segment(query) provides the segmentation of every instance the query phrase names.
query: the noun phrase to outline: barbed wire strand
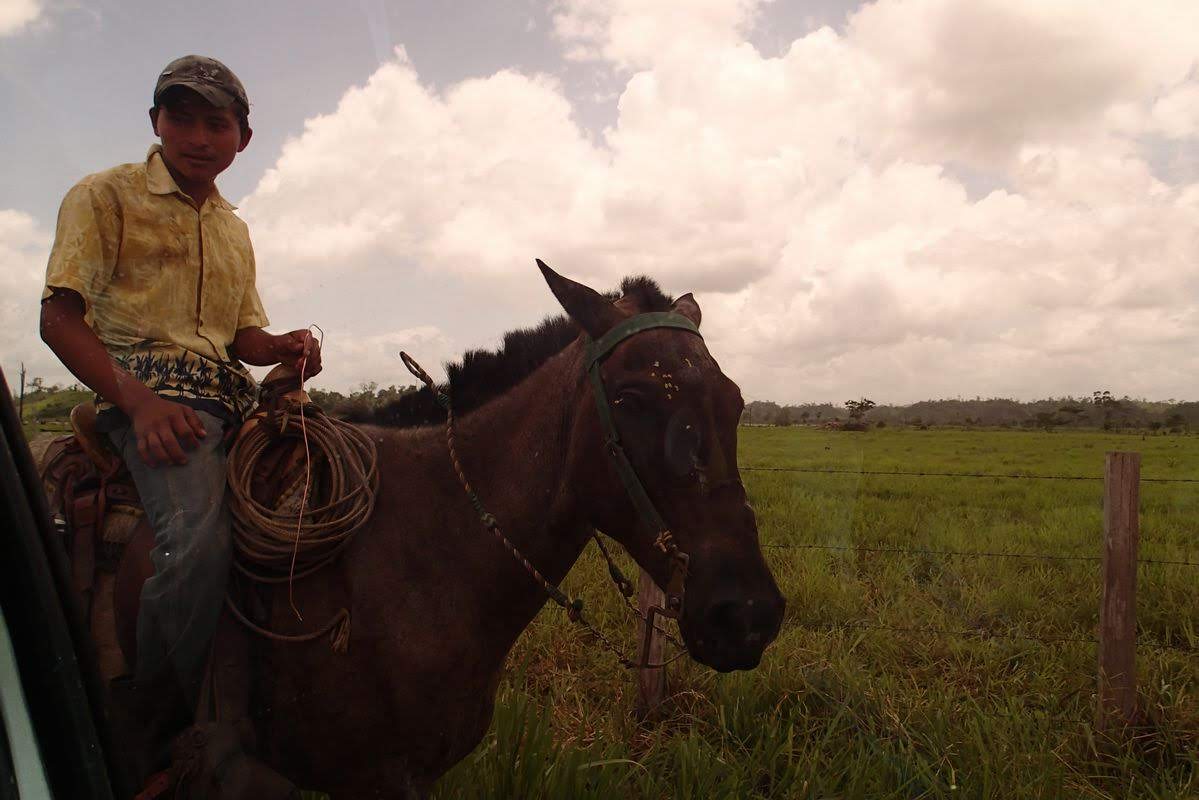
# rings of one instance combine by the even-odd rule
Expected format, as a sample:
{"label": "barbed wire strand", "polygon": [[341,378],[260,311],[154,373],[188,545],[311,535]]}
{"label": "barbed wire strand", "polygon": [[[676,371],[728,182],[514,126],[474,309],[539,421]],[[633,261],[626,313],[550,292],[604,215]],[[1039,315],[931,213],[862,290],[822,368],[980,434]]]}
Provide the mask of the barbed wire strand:
{"label": "barbed wire strand", "polygon": [[[873,470],[854,470],[795,467],[742,466],[738,469],[747,472],[783,472],[792,473],[887,476],[1001,479],[1052,480],[1071,481],[1104,481],[1104,476],[1064,475],[1031,475],[1012,473],[987,473]],[[1141,477],[1141,483],[1199,483],[1199,478],[1175,478]]]}
{"label": "barbed wire strand", "polygon": [[[939,555],[984,558],[1063,560],[1095,562],[1103,561],[1100,556],[1062,555],[1031,553],[1010,553],[979,551],[963,551],[916,548],[827,545],[812,543],[779,543],[760,545],[765,549],[803,549],[837,551],[847,551],[928,555]],[[1199,562],[1179,560],[1138,558],[1138,565],[1145,564],[1199,567]]]}
{"label": "barbed wire strand", "polygon": [[[878,630],[894,632],[932,634],[962,638],[994,639],[1020,641],[1033,641],[1048,644],[1063,643],[1098,644],[1098,639],[1073,636],[1046,637],[995,632],[977,629],[951,629],[922,626],[896,626],[874,623],[836,622],[812,620],[795,620],[792,624],[813,630],[831,630],[842,629]],[[1137,639],[1137,647],[1193,653],[1199,652],[1198,647],[1149,641]]]}
{"label": "barbed wire strand", "polygon": [[798,620],[793,623],[801,627],[816,630],[833,630],[842,629],[875,630],[894,632],[929,634],[958,638],[1002,639],[1006,640],[1033,641],[1049,644],[1058,643],[1070,643],[1093,644],[1098,643],[1096,639],[1069,636],[1051,637],[1025,635],[995,632],[978,629],[951,629],[926,626],[899,626],[874,623],[818,621],[819,620]]}
{"label": "barbed wire strand", "polygon": [[810,543],[761,544],[764,549],[809,549],[816,550],[914,554],[923,555],[949,555],[970,557],[1017,558],[1059,560],[1101,561],[1101,556],[1080,556],[1022,553],[1006,553],[975,551],[961,551],[914,548],[829,545]]}
{"label": "barbed wire strand", "polygon": [[[880,631],[903,633],[923,633],[968,639],[1007,639],[1016,642],[1039,642],[1043,644],[1098,644],[1098,639],[1075,636],[1030,636],[1020,633],[1002,633],[991,631],[981,631],[974,628],[952,628],[923,626],[881,625],[876,622],[838,622],[815,620],[795,620],[792,624],[812,630],[838,630],[838,628],[851,628],[851,630]],[[1199,648],[1185,644],[1173,644],[1162,642],[1151,642],[1138,638],[1137,643],[1138,648],[1148,648],[1158,650],[1176,650],[1182,652],[1199,652]]]}

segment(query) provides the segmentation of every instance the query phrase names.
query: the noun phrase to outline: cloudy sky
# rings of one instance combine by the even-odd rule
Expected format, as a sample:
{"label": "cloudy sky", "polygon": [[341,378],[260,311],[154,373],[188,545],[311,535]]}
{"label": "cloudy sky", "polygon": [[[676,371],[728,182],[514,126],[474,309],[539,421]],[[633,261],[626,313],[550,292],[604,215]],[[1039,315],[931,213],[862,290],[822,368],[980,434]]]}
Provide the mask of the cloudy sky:
{"label": "cloudy sky", "polygon": [[409,383],[395,353],[404,347],[430,367],[555,309],[533,266],[534,256],[598,288],[612,288],[624,274],[648,273],[673,292],[693,291],[703,308],[708,346],[750,399],[837,402],[866,394],[881,403],[973,395],[1024,398],[1088,394],[1096,388],[1157,399],[1199,399],[1199,5],[1192,0],[774,0],[485,0],[209,3],[0,0],[0,269],[0,363],[13,383],[18,362],[52,381],[69,379],[36,335],[37,300],[59,200],[85,174],[142,157],[153,136],[145,115],[156,75],[166,62],[189,51],[215,56],[239,73],[250,95],[255,138],[219,184],[249,224],[259,262],[260,291],[277,331],[318,323],[326,333],[324,386],[345,389],[364,381]]}

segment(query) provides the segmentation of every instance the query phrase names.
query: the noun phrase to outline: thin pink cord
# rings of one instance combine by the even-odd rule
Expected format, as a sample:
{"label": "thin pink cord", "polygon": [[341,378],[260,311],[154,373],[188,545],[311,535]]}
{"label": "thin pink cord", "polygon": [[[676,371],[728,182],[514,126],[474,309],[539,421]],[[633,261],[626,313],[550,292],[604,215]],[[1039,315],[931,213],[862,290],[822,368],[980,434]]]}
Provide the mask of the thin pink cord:
{"label": "thin pink cord", "polygon": [[[302,615],[294,602],[294,574],[302,526],[303,515],[305,511],[311,477],[311,459],[308,438],[306,430],[306,420],[302,398],[307,360],[307,347],[313,336],[309,328],[304,341],[305,353],[301,361],[299,391],[301,395],[300,408],[301,427],[305,450],[306,464],[305,480],[301,500],[301,504],[297,518],[297,524],[292,558],[289,573],[289,603],[298,620],[303,621]],[[322,334],[319,344],[323,345],[324,332],[318,326],[312,325]]]}

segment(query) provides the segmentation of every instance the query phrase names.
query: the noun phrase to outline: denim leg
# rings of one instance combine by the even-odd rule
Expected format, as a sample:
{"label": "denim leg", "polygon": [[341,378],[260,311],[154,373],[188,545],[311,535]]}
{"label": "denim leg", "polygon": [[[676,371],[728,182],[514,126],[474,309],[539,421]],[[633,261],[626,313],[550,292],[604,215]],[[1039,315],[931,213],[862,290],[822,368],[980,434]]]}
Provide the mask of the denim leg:
{"label": "denim leg", "polygon": [[222,440],[223,422],[209,413],[197,412],[208,434],[188,455],[187,465],[146,466],[137,451],[136,438],[129,425],[108,434],[129,467],[155,535],[155,545],[150,554],[155,574],[143,585],[137,628],[138,656],[135,674],[140,681],[152,678],[170,665],[185,685],[196,683],[202,675],[209,644],[221,611],[231,560],[230,515],[226,498],[226,458]]}

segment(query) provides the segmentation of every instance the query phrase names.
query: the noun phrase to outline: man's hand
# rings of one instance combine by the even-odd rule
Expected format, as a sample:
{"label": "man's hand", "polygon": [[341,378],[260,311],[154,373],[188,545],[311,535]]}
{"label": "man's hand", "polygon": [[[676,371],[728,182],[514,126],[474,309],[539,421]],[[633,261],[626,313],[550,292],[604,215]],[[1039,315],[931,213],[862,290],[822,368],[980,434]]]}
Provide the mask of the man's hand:
{"label": "man's hand", "polygon": [[319,343],[308,329],[300,329],[279,335],[279,363],[289,366],[301,374],[301,379],[308,379],[321,371],[321,359]]}
{"label": "man's hand", "polygon": [[169,464],[181,465],[187,463],[185,451],[195,447],[199,440],[207,436],[207,431],[194,409],[150,394],[129,411],[139,454],[145,463],[153,467]]}
{"label": "man's hand", "polygon": [[247,327],[237,330],[232,346],[232,354],[245,363],[260,366],[282,364],[303,373],[305,379],[316,375],[321,369],[320,347],[318,341],[307,328],[280,334],[271,334],[257,327]]}

